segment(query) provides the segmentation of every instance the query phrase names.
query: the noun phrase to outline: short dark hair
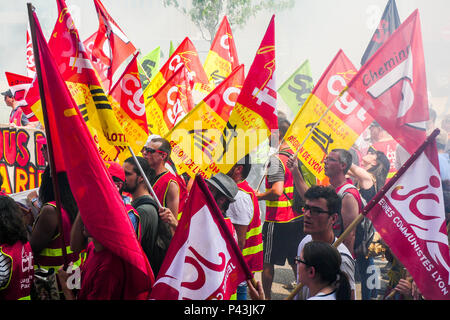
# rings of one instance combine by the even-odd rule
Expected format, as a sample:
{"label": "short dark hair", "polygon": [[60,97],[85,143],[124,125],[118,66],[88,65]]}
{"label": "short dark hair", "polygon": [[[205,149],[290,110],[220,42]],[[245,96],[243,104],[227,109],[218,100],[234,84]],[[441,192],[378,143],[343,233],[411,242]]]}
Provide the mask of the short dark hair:
{"label": "short dark hair", "polygon": [[343,149],[334,149],[330,152],[335,152],[339,154],[339,161],[347,166],[344,168],[344,174],[346,174],[351,167],[353,160],[352,154],[347,150]]}
{"label": "short dark hair", "polygon": [[160,145],[159,150],[165,152],[167,155],[166,161],[168,161],[171,153],[172,148],[168,140],[167,140],[163,138],[156,138],[151,140],[153,141],[151,142],[161,142],[161,147]]}
{"label": "short dark hair", "polygon": [[286,118],[279,118],[278,120],[279,136],[280,141],[286,134],[291,124]]}
{"label": "short dark hair", "polygon": [[27,233],[25,225],[22,219],[22,212],[17,204],[13,199],[8,196],[0,196],[0,244],[14,245],[17,241],[21,241],[24,245],[28,241],[27,237]]}
{"label": "short dark hair", "polygon": [[307,200],[316,200],[320,198],[324,198],[327,202],[327,208],[330,215],[335,213],[340,214],[341,210],[342,201],[333,188],[329,186],[314,185],[305,192],[304,197]]}
{"label": "short dark hair", "polygon": [[[141,167],[149,182],[152,182],[156,175],[155,170],[151,168],[148,162],[145,158],[138,156],[136,156],[136,158]],[[133,166],[133,170],[137,175],[137,176],[141,177],[142,175],[133,156],[128,158],[124,161],[124,163],[128,163],[132,165]]]}

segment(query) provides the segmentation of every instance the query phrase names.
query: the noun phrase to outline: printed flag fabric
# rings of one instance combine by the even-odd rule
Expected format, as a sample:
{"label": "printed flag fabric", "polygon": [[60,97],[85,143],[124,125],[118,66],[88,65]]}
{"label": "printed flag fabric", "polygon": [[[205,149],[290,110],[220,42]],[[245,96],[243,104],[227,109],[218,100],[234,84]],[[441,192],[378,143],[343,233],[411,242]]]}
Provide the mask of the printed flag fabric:
{"label": "printed flag fabric", "polygon": [[143,91],[149,85],[151,81],[159,71],[160,63],[160,59],[161,51],[159,46],[139,60],[138,69],[139,67],[140,78],[142,85]]}
{"label": "printed flag fabric", "polygon": [[254,150],[261,144],[271,136],[272,132],[278,130],[277,101],[277,97],[275,75],[275,16],[273,15],[247,75],[242,89],[223,133],[223,143],[217,147],[213,160],[220,169],[221,172],[227,172],[232,168],[235,163]]}
{"label": "printed flag fabric", "polygon": [[[109,98],[111,105],[116,117],[123,129],[129,145],[133,150],[135,154],[139,153],[147,140],[148,136],[148,128],[142,89],[138,71],[137,58],[136,54],[128,65],[124,72],[112,89]],[[132,154],[127,149],[120,153],[118,159],[121,163]]]}
{"label": "printed flag fabric", "polygon": [[183,66],[177,70],[149,101],[149,105],[146,106],[147,118],[147,122],[149,127],[149,131],[153,134],[164,136],[194,108],[191,86],[189,82],[188,73],[187,69]]}
{"label": "printed flag fabric", "polygon": [[83,42],[88,58],[90,59],[105,92],[109,92],[108,91],[112,84],[108,78],[108,74],[110,66],[109,62],[106,63],[101,60],[94,57],[92,52],[94,47],[95,40],[97,37],[97,30],[89,37]]}
{"label": "printed flag fabric", "polygon": [[132,225],[125,210],[125,206],[102,160],[99,156],[93,140],[78,108],[58,70],[58,66],[46,42],[35,13],[33,13],[33,20],[29,23],[34,23],[41,67],[42,85],[44,89],[48,120],[48,128],[53,146],[58,146],[54,149],[64,161],[70,186],[78,206],[82,220],[91,235],[109,250],[121,258],[124,262],[125,273],[124,284],[124,299],[146,299],[154,281],[154,277],[147,259],[137,239]]}
{"label": "printed flag fabric", "polygon": [[162,67],[144,91],[144,99],[146,99],[146,105],[148,105],[149,100],[176,71],[184,65],[188,71],[188,75],[191,85],[191,90],[195,83],[199,83],[208,84],[208,78],[201,63],[196,49],[194,45],[187,36]]}
{"label": "printed flag fabric", "polygon": [[[92,63],[88,57],[64,0],[57,0],[58,8],[58,18],[48,44],[54,54],[55,59],[62,76],[75,100],[86,123],[97,144],[99,153],[105,161],[114,161],[119,155],[128,145],[123,130],[114,113],[106,95],[98,79]],[[42,123],[42,109],[39,101],[31,106],[33,111]]]}
{"label": "printed flag fabric", "polygon": [[226,142],[224,138],[227,122],[234,107],[241,90],[245,77],[243,64],[237,68],[217,87],[172,129],[165,138],[168,140],[172,147],[171,157],[177,169],[178,173],[186,172],[192,177],[198,174],[206,179],[219,172],[222,171],[219,165],[214,160],[217,150]]}
{"label": "printed flag fabric", "polygon": [[434,138],[426,143],[425,150],[411,157],[405,165],[405,170],[394,177],[386,187],[387,191],[377,196],[374,207],[368,212],[367,216],[373,223],[375,228],[394,254],[410,273],[424,297],[430,300],[450,300],[450,264],[449,247],[446,226],[444,203],[436,144]]}
{"label": "printed flag fabric", "polygon": [[36,73],[36,66],[35,66],[33,50],[32,43],[29,31],[27,28],[26,39],[26,60],[27,58],[26,68],[28,77],[33,78],[35,78],[34,77]]}
{"label": "printed flag fabric", "polygon": [[[309,171],[315,175],[317,179],[323,181],[326,177],[324,171],[324,159],[331,150],[335,148],[349,149],[354,143],[362,132],[368,127],[373,120],[360,105],[345,92],[339,96],[356,73],[356,69],[343,51],[339,51],[323,74],[286,133],[284,139],[293,151],[298,153],[298,157]],[[321,117],[326,111],[326,115]],[[314,128],[319,120],[319,124]],[[310,134],[308,139],[304,139]]]}
{"label": "printed flag fabric", "polygon": [[248,268],[234,238],[231,233],[205,182],[201,176],[197,176],[195,180],[181,218],[179,226],[174,235],[150,296],[150,299],[161,300],[228,300],[236,290],[239,283],[252,277],[251,273]]}
{"label": "printed flag fabric", "polygon": [[217,31],[208,54],[204,63],[204,70],[208,77],[209,81],[208,85],[198,83],[195,87],[199,92],[209,93],[229,75],[235,68],[239,66],[239,62],[236,48],[231,28],[225,15]]}
{"label": "printed flag fabric", "polygon": [[416,9],[374,55],[365,64],[348,85],[348,92],[391,136],[411,154],[415,151],[416,147],[426,139],[425,124],[429,118],[426,74],[419,13]]}
{"label": "printed flag fabric", "polygon": [[[18,103],[18,106],[20,106],[30,122],[38,121],[38,118],[34,114],[27,102],[26,97],[31,86],[33,81],[33,78],[28,77],[21,75],[9,72],[5,72],[6,80],[7,78],[8,85],[15,99]],[[34,100],[39,99],[39,96],[32,99]]]}
{"label": "printed flag fabric", "polygon": [[314,87],[314,83],[312,77],[309,60],[306,60],[283,84],[278,90],[278,94],[279,94],[287,105],[294,116],[295,117],[309,96],[309,95]]}
{"label": "printed flag fabric", "polygon": [[107,78],[110,86],[112,85],[113,77],[117,70],[125,60],[129,57],[136,51],[135,47],[117,24],[109,14],[103,5],[100,0],[94,0],[95,7],[99,18],[99,27],[92,51],[93,57],[101,60],[105,64],[109,66]]}
{"label": "printed flag fabric", "polygon": [[395,0],[389,0],[386,6],[382,16],[381,20],[377,29],[372,37],[370,42],[368,46],[365,51],[361,60],[361,65],[364,65],[367,61],[387,40],[394,31],[399,27],[401,23],[398,12]]}

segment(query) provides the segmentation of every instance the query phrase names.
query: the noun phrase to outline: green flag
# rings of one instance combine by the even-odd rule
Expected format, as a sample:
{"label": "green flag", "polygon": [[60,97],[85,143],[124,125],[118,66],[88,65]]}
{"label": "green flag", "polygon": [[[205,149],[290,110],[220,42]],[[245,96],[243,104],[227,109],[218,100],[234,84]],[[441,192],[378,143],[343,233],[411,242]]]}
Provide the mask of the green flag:
{"label": "green flag", "polygon": [[138,65],[139,72],[142,85],[142,90],[146,90],[145,89],[153,78],[159,71],[160,59],[160,47],[158,47],[152,51],[145,56],[140,59]]}
{"label": "green flag", "polygon": [[171,56],[173,56],[171,55],[175,52],[175,48],[172,41],[170,41],[169,58]]}
{"label": "green flag", "polygon": [[291,76],[288,80],[284,82],[282,86],[278,90],[278,92],[281,96],[284,101],[288,106],[291,110],[294,115],[295,116],[303,105],[306,100],[313,89],[314,85],[311,73],[309,61],[307,59]]}

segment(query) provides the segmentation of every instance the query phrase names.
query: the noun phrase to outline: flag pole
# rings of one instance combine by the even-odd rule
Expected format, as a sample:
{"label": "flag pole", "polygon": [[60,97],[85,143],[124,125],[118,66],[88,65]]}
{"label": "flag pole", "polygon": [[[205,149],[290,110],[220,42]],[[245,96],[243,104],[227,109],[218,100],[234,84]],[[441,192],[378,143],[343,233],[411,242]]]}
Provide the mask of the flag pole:
{"label": "flag pole", "polygon": [[[136,156],[134,152],[130,146],[128,146],[128,148],[134,159],[137,167],[138,167],[141,174],[149,190],[152,195],[158,206],[158,208],[162,208],[162,206],[151,185],[140,164],[138,161]],[[175,215],[178,213],[172,213]]]}
{"label": "flag pole", "polygon": [[[440,129],[435,129],[432,133],[422,144],[416,151],[404,164],[397,172],[394,176],[374,197],[363,209],[363,212],[356,217],[353,221],[345,230],[341,235],[333,244],[336,249],[344,240],[349,234],[363,219],[367,214],[381,199],[385,194],[398,180],[403,174],[417,159],[423,152],[429,143],[433,142],[440,133]],[[295,289],[289,294],[286,300],[292,300],[298,292],[302,289],[304,285],[300,282]],[[392,295],[396,293],[391,292]]]}
{"label": "flag pole", "polygon": [[35,59],[36,73],[38,81],[44,120],[44,127],[47,139],[47,143],[49,156],[49,165],[55,197],[58,227],[61,241],[61,246],[64,263],[64,269],[67,269],[68,265],[68,261],[67,252],[62,224],[61,200],[58,182],[52,141],[47,112],[45,96],[45,91],[43,85],[42,73],[40,61],[40,57],[38,45],[36,37],[36,31],[33,16],[34,8],[31,3],[27,3],[28,15],[33,46],[33,52]]}

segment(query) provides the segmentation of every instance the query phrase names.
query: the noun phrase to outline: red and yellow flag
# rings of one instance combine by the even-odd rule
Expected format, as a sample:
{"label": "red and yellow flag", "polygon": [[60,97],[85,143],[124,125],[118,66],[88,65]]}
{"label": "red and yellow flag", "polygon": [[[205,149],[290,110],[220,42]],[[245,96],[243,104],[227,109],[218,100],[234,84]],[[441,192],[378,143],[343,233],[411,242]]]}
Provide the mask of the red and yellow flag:
{"label": "red and yellow flag", "polygon": [[200,92],[209,93],[229,75],[235,68],[239,66],[239,62],[236,48],[231,28],[225,15],[218,29],[204,64],[204,68],[209,80],[209,85],[200,84],[196,84],[195,88]]}
{"label": "red and yellow flag", "polygon": [[[119,155],[128,145],[125,135],[122,128],[115,115],[95,72],[91,62],[86,53],[81,41],[78,33],[64,0],[57,0],[58,6],[58,18],[48,44],[52,51],[56,62],[63,78],[76,102],[85,121],[98,146],[99,153],[104,160],[112,161],[116,159]],[[32,110],[42,123],[42,110],[39,101],[32,106]]]}
{"label": "red and yellow flag", "polygon": [[33,19],[29,22],[35,26],[36,34],[36,41],[35,45],[39,51],[36,61],[40,61],[40,75],[41,85],[45,94],[45,103],[48,119],[47,136],[51,138],[52,146],[59,146],[52,150],[58,153],[64,162],[71,190],[77,203],[81,218],[90,235],[123,261],[123,299],[132,300],[147,298],[154,280],[154,276],[147,258],[138,241],[133,227],[125,209],[125,205],[114,183],[97,151],[96,147],[77,105],[68,89],[44,37],[35,13],[33,11]]}
{"label": "red and yellow flag", "polygon": [[[109,67],[107,75],[109,86],[107,89],[109,90],[112,84],[113,77],[117,70],[126,59],[137,50],[128,38],[109,14],[103,5],[100,0],[94,0],[95,7],[99,18],[99,28],[97,32],[92,52],[92,56],[100,60]],[[108,52],[104,51],[105,46],[109,48]]]}
{"label": "red and yellow flag", "polygon": [[275,77],[275,15],[272,18],[243,85],[243,87],[223,133],[223,143],[218,146],[215,152],[214,161],[221,172],[225,173],[229,171],[236,162],[252,151],[272,134],[272,132],[278,129],[278,121],[276,104],[277,100]]}
{"label": "red and yellow flag", "polygon": [[[336,148],[349,149],[373,120],[357,102],[346,93],[339,96],[356,73],[357,70],[341,49],[325,71],[289,128],[284,139],[294,152],[298,152],[298,157],[306,167],[310,171],[320,180],[326,179],[324,171],[324,159],[330,151]],[[310,134],[308,140],[303,140]],[[319,125],[315,126],[320,119]],[[334,100],[334,104],[329,108]],[[322,116],[326,111],[326,115]]]}
{"label": "red and yellow flag", "polygon": [[189,83],[188,72],[186,68],[182,65],[155,94],[150,100],[148,105],[146,106],[147,120],[150,132],[157,135],[164,136],[187,114],[194,108],[194,104],[193,100],[191,87]]}
{"label": "red and yellow flag", "polygon": [[186,172],[192,177],[199,173],[203,178],[208,178],[212,175],[220,171],[217,165],[214,161],[216,157],[216,152],[224,141],[223,136],[229,118],[241,90],[245,77],[243,64],[237,68],[216,88],[174,127],[165,138],[169,141],[172,147],[171,157],[177,168],[177,173]]}
{"label": "red and yellow flag", "polygon": [[[140,80],[137,62],[137,55],[135,55],[111,91],[109,99],[115,115],[123,129],[130,147],[132,148],[135,154],[139,153],[144,145],[148,137],[148,128],[142,89]],[[119,154],[119,162],[122,163],[128,157],[132,155],[127,149]]]}
{"label": "red and yellow flag", "polygon": [[180,68],[184,65],[187,69],[192,89],[195,83],[199,83],[208,84],[208,78],[204,70],[195,47],[187,36],[156,75],[144,91],[144,98],[146,101],[146,105],[149,105],[150,98],[154,95],[171,76]]}

